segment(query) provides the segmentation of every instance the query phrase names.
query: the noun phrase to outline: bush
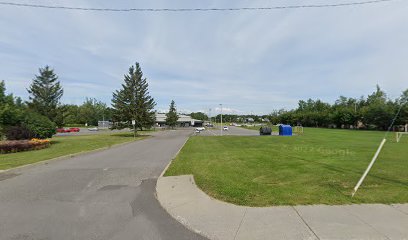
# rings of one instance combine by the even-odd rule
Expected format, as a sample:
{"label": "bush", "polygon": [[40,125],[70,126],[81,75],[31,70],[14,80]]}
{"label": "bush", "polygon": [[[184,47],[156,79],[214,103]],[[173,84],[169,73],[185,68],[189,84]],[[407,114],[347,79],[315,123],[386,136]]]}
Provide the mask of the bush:
{"label": "bush", "polygon": [[50,145],[50,141],[48,140],[37,139],[33,139],[31,140],[22,140],[4,141],[0,142],[0,152],[1,154],[18,152],[23,151],[33,150],[37,150],[49,147]]}
{"label": "bush", "polygon": [[55,123],[51,122],[48,118],[44,116],[34,112],[28,111],[20,124],[16,126],[11,126],[6,129],[5,135],[8,140],[21,140],[35,138],[43,139],[52,137],[52,135],[56,133],[56,128]]}
{"label": "bush", "polygon": [[11,126],[13,127],[8,127],[5,133],[6,138],[9,140],[18,140],[29,139],[33,137],[33,133],[28,129],[24,126]]}
{"label": "bush", "polygon": [[26,116],[22,125],[31,132],[31,134],[30,138],[37,138],[41,139],[50,138],[56,133],[56,127],[55,123],[54,123],[46,117],[37,113],[33,112],[28,112]]}

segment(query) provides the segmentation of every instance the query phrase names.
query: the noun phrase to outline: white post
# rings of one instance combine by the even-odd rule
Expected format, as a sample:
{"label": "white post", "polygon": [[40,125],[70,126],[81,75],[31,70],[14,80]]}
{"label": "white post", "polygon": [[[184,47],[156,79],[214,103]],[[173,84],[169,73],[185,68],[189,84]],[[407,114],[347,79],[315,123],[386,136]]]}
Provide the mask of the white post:
{"label": "white post", "polygon": [[134,120],[132,120],[133,129],[134,135],[134,139],[136,137],[135,128],[136,121]]}
{"label": "white post", "polygon": [[376,160],[382,149],[386,141],[386,139],[384,138],[381,143],[376,152],[373,158],[363,175],[360,179],[357,184],[354,188],[354,190],[352,194],[352,198],[353,197],[364,180],[371,168]]}

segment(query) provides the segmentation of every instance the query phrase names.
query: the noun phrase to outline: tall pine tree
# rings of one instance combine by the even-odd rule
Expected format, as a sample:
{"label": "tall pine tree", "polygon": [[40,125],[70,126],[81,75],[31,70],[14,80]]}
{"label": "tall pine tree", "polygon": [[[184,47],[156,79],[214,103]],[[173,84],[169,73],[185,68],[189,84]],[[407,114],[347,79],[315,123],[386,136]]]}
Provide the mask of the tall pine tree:
{"label": "tall pine tree", "polygon": [[171,126],[169,127],[174,128],[176,125],[179,118],[179,116],[178,116],[174,100],[172,100],[169,107],[169,111],[170,112],[166,113],[166,125]]}
{"label": "tall pine tree", "polygon": [[132,128],[132,120],[135,120],[136,125],[135,134],[137,134],[137,129],[149,128],[152,127],[155,121],[155,113],[153,109],[156,104],[153,98],[149,95],[148,88],[148,84],[145,77],[143,79],[143,74],[138,62],[135,66],[131,66],[128,73],[124,77],[124,82],[122,85],[122,89],[116,90],[113,94],[112,104],[113,108],[113,116],[114,126],[119,129],[128,127]]}
{"label": "tall pine tree", "polygon": [[39,71],[40,74],[35,76],[32,83],[27,91],[31,95],[29,96],[30,102],[27,103],[31,109],[47,117],[52,121],[55,122],[58,113],[58,109],[59,101],[63,94],[63,90],[58,80],[58,76],[53,72],[55,71],[48,66],[43,67],[45,68],[40,68]]}

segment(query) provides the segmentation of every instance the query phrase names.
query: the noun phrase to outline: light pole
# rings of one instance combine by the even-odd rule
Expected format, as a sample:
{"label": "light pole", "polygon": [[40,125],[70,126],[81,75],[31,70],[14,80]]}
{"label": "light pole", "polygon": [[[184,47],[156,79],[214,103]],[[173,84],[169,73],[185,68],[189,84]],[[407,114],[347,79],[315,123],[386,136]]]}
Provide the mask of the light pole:
{"label": "light pole", "polygon": [[210,126],[212,124],[211,113],[211,108],[209,108],[209,117],[208,115],[210,123],[209,122]]}
{"label": "light pole", "polygon": [[223,133],[222,119],[222,104],[219,104],[221,109],[221,121],[220,134],[222,137]]}

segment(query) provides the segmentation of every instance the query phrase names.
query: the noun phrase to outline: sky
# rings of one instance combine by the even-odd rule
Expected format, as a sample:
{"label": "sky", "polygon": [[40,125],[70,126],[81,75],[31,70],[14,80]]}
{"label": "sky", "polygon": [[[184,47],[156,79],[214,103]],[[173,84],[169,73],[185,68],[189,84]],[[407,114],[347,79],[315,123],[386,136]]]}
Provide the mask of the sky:
{"label": "sky", "polygon": [[[157,103],[156,110],[167,111],[171,100],[175,100],[179,112],[204,111],[213,115],[221,111],[221,103],[223,113],[244,114],[267,114],[276,109],[291,109],[296,107],[299,100],[311,98],[333,103],[339,96],[356,97],[371,94],[378,84],[394,100],[408,87],[407,75],[408,46],[408,0],[397,0],[375,4],[332,8],[295,9],[260,11],[208,12],[100,12],[29,8],[0,5],[0,80],[5,80],[8,92],[28,100],[27,89],[40,68],[49,65],[54,69],[64,89],[63,103],[80,104],[87,98],[94,98],[110,104],[113,91],[119,89],[130,66],[138,61],[149,84],[150,93]],[[32,1],[12,0],[16,3],[30,3],[76,7],[113,8],[215,8],[238,7],[267,7],[293,5],[351,2],[342,0],[237,0],[233,1],[217,0],[188,1],[184,0],[119,0],[115,1],[103,0],[42,0]]]}

